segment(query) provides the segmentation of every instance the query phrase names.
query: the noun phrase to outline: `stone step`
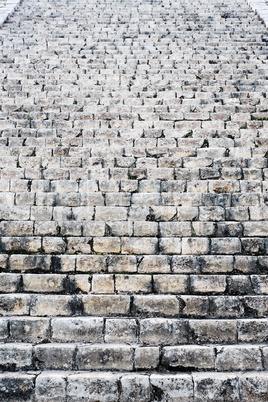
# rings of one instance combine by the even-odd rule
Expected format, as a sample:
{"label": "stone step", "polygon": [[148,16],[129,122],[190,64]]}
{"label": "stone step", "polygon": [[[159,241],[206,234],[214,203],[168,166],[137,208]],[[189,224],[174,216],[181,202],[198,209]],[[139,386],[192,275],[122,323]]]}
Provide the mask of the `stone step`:
{"label": "stone step", "polygon": [[132,255],[120,255],[106,253],[102,255],[98,254],[90,254],[69,255],[65,254],[53,255],[35,254],[31,255],[19,254],[0,254],[0,265],[2,273],[55,273],[70,274],[72,275],[77,274],[111,273],[109,274],[120,273],[129,274],[134,273],[171,274],[218,274],[241,275],[262,275],[267,274],[268,264],[268,257],[265,255],[261,256],[245,255],[247,256],[235,255],[190,255],[186,256],[180,255],[142,255],[138,256]]}
{"label": "stone step", "polygon": [[[149,293],[182,295],[180,294],[206,295],[210,294],[229,295],[264,295],[268,294],[267,275],[223,275],[207,274],[191,275],[171,273],[169,265],[154,268],[150,265],[140,264],[138,270],[139,273],[115,274],[77,274],[73,275],[61,274],[27,273],[29,274],[0,273],[0,293],[5,293],[20,292],[24,293],[69,294],[77,293],[94,294],[147,294]],[[155,271],[165,272],[153,274]]]}
{"label": "stone step", "polygon": [[238,319],[231,318],[227,319],[215,319],[157,318],[135,318],[130,316],[118,318],[94,317],[45,317],[11,316],[0,318],[0,335],[3,347],[8,343],[31,343],[35,345],[46,345],[62,343],[80,344],[89,343],[104,343],[119,342],[123,344],[135,344],[140,354],[157,355],[163,346],[194,345],[216,346],[221,345],[238,346],[244,348],[248,344],[257,348],[264,348],[268,335],[268,323],[267,319],[250,318]]}
{"label": "stone step", "polygon": [[208,401],[226,401],[226,397],[232,401],[247,402],[251,400],[255,402],[265,402],[268,390],[268,378],[266,373],[262,372],[251,371],[244,373],[238,372],[234,373],[226,371],[217,373],[208,371],[196,373],[176,373],[172,374],[162,373],[157,374],[121,372],[120,373],[98,372],[50,371],[46,371],[42,373],[6,373],[0,374],[0,397],[4,400],[12,402],[20,402],[24,400],[31,402],[39,401],[44,402],[49,400],[60,402],[68,401],[75,402],[85,400],[92,402],[100,399],[105,402],[124,402],[141,400],[145,402],[156,401],[164,402],[168,400],[175,402],[200,402],[204,400]]}
{"label": "stone step", "polygon": [[27,343],[6,343],[0,345],[1,369],[5,371],[36,370],[93,370],[132,371],[143,369],[147,370],[174,371],[178,372],[207,370],[214,371],[260,371],[267,370],[267,364],[268,348],[264,345],[260,346],[252,345],[225,345],[217,346],[189,345],[163,346],[160,351],[159,347],[143,348],[134,344],[112,343],[81,344],[73,343],[50,343],[33,346]]}
{"label": "stone step", "polygon": [[121,317],[130,315],[134,317],[206,318],[211,319],[216,318],[220,319],[225,318],[233,319],[250,318],[263,318],[267,317],[267,295],[261,295],[179,295],[179,296],[168,294],[128,295],[109,294],[105,295],[87,295],[83,294],[67,295],[52,295],[12,293],[13,294],[0,294],[0,310],[1,316],[11,316],[15,315],[24,316],[42,317],[51,316],[88,316]]}
{"label": "stone step", "polygon": [[195,255],[229,255],[230,253],[237,255],[267,255],[267,225],[261,225],[257,222],[246,226],[246,230],[252,230],[252,234],[246,232],[244,237],[237,238],[234,233],[232,238],[229,234],[230,228],[223,232],[223,237],[208,237],[203,233],[198,237],[182,237],[181,233],[177,236],[160,238],[148,236],[125,237],[113,236],[102,237],[80,236],[77,232],[76,237],[66,235],[53,237],[53,233],[43,237],[39,236],[27,236],[19,237],[17,236],[1,237],[1,253],[22,254],[28,253],[60,254],[87,254],[112,253],[116,255],[177,255],[182,255],[186,256]]}

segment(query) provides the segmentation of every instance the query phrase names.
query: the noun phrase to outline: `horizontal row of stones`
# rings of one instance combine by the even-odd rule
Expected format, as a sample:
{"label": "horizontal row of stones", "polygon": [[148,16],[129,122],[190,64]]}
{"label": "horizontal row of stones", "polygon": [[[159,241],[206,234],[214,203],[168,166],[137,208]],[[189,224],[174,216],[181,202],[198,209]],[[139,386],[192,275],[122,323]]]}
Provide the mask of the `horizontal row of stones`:
{"label": "horizontal row of stones", "polygon": [[[185,129],[189,124],[189,122],[198,121],[200,129],[211,130],[247,129],[251,130],[252,125],[250,122],[267,120],[268,116],[267,112],[245,113],[238,113],[230,115],[224,112],[212,113],[204,111],[207,107],[202,107],[202,111],[189,112],[183,113],[184,107],[179,103],[178,107],[180,110],[169,111],[160,112],[167,107],[159,106],[160,114],[157,110],[153,112],[153,107],[138,107],[139,113],[122,111],[123,115],[121,119],[120,112],[108,112],[100,110],[98,114],[98,107],[95,113],[90,112],[70,113],[50,113],[34,112],[30,113],[22,112],[0,112],[0,120],[8,119],[3,123],[2,130],[9,129],[33,129],[32,134],[37,132],[38,129],[48,130],[47,133],[53,129],[54,135],[57,134],[56,130],[65,129],[85,130],[107,128],[118,130],[128,130],[129,138],[152,137],[156,137],[179,138],[184,136],[180,127]],[[217,153],[218,157],[221,157],[224,150],[219,149]],[[265,135],[265,130],[260,128],[260,134]],[[98,156],[92,148],[92,156]],[[199,157],[207,152],[201,151]],[[233,153],[239,153],[235,147]],[[188,105],[187,109],[196,107]],[[196,128],[195,137],[199,134]],[[251,154],[250,150],[248,150],[245,154]],[[147,136],[143,131],[148,130]],[[134,132],[132,137],[132,129]],[[188,130],[188,134],[192,130]],[[204,122],[208,124],[201,124]]]}
{"label": "horizontal row of stones", "polygon": [[[103,190],[98,191],[97,187],[93,188],[92,181],[82,181],[78,182],[71,180],[60,180],[56,181],[15,179],[10,181],[6,180],[0,180],[0,195],[1,205],[28,207],[29,211],[31,206],[67,206],[71,207],[100,206],[112,207],[121,206],[171,206],[181,206],[185,207],[194,206],[218,206],[225,207],[266,205],[268,203],[267,188],[268,181],[252,180],[229,180],[219,181],[179,180],[161,181],[161,190],[159,181],[141,180],[129,180],[115,181],[100,182]],[[88,209],[89,213],[87,219],[92,218],[93,212],[102,211],[99,207],[97,210]],[[197,212],[194,217],[180,220],[194,220],[198,216]],[[250,219],[262,219],[260,215],[256,218],[252,217]],[[20,209],[15,207],[14,213]],[[254,208],[250,212],[254,216]],[[6,206],[2,211],[8,211]],[[263,188],[264,194],[260,194]],[[184,210],[180,207],[179,212]],[[110,210],[115,212],[116,208]],[[162,211],[167,209],[162,207]]]}
{"label": "horizontal row of stones", "polygon": [[[267,129],[266,121],[261,121],[255,121],[251,124],[252,128],[243,132],[243,138],[218,137],[211,138],[211,128],[207,129],[208,137],[204,139],[202,135],[203,131],[195,129],[193,122],[186,124],[184,129],[188,129],[188,136],[180,138],[163,138],[164,132],[154,129],[140,132],[142,138],[134,139],[129,135],[130,137],[120,136],[120,131],[100,130],[83,131],[79,132],[72,130],[67,135],[62,138],[56,137],[56,132],[47,129],[47,137],[41,130],[37,137],[30,136],[31,130],[28,131],[28,135],[23,135],[24,131],[18,132],[19,136],[14,136],[5,137],[3,127],[1,127],[1,135],[0,139],[1,149],[1,156],[23,158],[27,156],[32,157],[39,157],[44,164],[45,159],[50,157],[61,158],[61,162],[67,162],[67,157],[82,158],[98,158],[92,155],[92,151],[101,153],[101,147],[111,148],[112,152],[108,160],[111,161],[111,157],[119,158],[119,164],[122,158],[161,157],[178,157],[179,150],[182,153],[180,157],[193,156],[197,155],[198,149],[209,149],[216,148],[218,153],[222,148],[231,150],[234,157],[238,149],[245,150],[245,156],[250,154],[244,149],[248,147],[256,152],[257,148],[267,148],[267,137],[257,130],[261,128]],[[133,156],[129,155],[132,147],[138,150],[133,152]],[[1,120],[1,124],[6,124],[6,120]],[[200,131],[200,138],[195,138]],[[121,150],[123,156],[118,157]],[[136,135],[138,130],[134,130]],[[150,133],[152,137],[148,137]]]}
{"label": "horizontal row of stones", "polygon": [[268,336],[268,319],[233,319],[209,320],[203,319],[199,320],[152,318],[145,319],[119,318],[81,317],[61,318],[11,317],[9,318],[0,318],[0,338],[2,342],[27,342],[36,344],[53,342],[78,343],[132,343],[142,345],[147,348],[139,350],[150,353],[148,346],[153,346],[152,352],[158,353],[160,346],[184,344],[256,344],[265,344]]}
{"label": "horizontal row of stones", "polygon": [[136,349],[134,345],[114,344],[63,344],[48,344],[32,346],[31,344],[6,343],[0,345],[0,353],[1,359],[0,368],[4,371],[31,370],[112,370],[129,371],[137,369],[151,369],[185,371],[207,370],[226,371],[260,371],[268,369],[268,347],[245,345],[204,346],[194,345],[164,346],[160,353],[159,348],[138,348],[137,368],[135,364],[135,355]]}
{"label": "horizontal row of stones", "polygon": [[4,254],[0,254],[0,271],[9,273],[13,272],[40,273],[68,273],[72,275],[77,274],[108,273],[137,274],[167,274],[172,273],[174,277],[177,274],[215,274],[250,275],[255,274],[260,275],[268,273],[268,256],[238,256],[230,255],[222,256],[218,255],[208,256],[196,256],[192,255],[186,256],[164,256],[154,255],[150,256],[146,255],[136,256],[122,255],[60,255],[54,256],[33,254],[35,255],[16,254],[10,255]]}
{"label": "horizontal row of stones", "polygon": [[267,317],[268,313],[267,300],[268,296],[210,296],[200,295],[196,296],[188,295],[177,296],[173,295],[137,295],[133,296],[123,295],[45,295],[23,294],[0,294],[0,315],[7,316],[19,315],[44,316],[78,316],[82,315],[89,316],[107,316],[156,317],[209,318],[258,318]]}
{"label": "horizontal row of stones", "polygon": [[[188,221],[166,222],[134,221],[106,221],[92,221],[88,222],[84,221],[52,221],[48,219],[32,222],[19,221],[15,220],[10,223],[9,220],[0,222],[0,234],[7,237],[11,236],[15,233],[17,237],[28,236],[64,236],[79,237],[84,236],[89,241],[88,236],[96,238],[93,242],[95,252],[106,251],[100,250],[99,237],[106,237],[107,248],[107,252],[118,252],[121,250],[113,250],[109,244],[108,238],[115,237],[159,237],[159,238],[197,237],[207,236],[212,237],[259,237],[268,235],[266,223],[261,221],[251,222],[224,221],[219,214],[218,219],[214,219],[213,212],[217,213],[220,209],[207,208],[206,213],[212,212],[210,216],[205,215],[210,219],[199,222],[192,223]],[[53,212],[41,206],[41,211],[34,207],[33,215],[38,216],[40,211],[43,218],[48,214]],[[4,236],[3,244],[7,243]],[[241,210],[234,212],[244,213]],[[114,245],[118,246],[116,239]],[[122,249],[123,254],[126,251]],[[216,221],[222,220],[221,223]],[[18,232],[15,228],[19,228]],[[194,250],[192,254],[196,254]],[[181,252],[185,253],[185,250]]]}
{"label": "horizontal row of stones", "polygon": [[[35,206],[27,205],[12,205],[15,193],[0,193],[0,200],[1,204],[0,213],[1,224],[8,225],[3,221],[20,221],[36,221],[57,221],[67,227],[72,225],[76,227],[90,225],[87,229],[93,232],[86,234],[93,236],[105,234],[105,221],[109,225],[123,225],[128,221],[129,231],[133,225],[134,232],[144,225],[144,234],[139,231],[136,235],[157,235],[159,226],[161,236],[165,236],[168,232],[180,235],[179,228],[185,226],[186,235],[191,233],[187,230],[191,225],[191,221],[197,225],[201,225],[205,222],[211,222],[228,225],[228,221],[233,221],[233,225],[242,222],[244,227],[253,225],[257,223],[244,221],[265,221],[268,217],[268,205],[267,205],[257,206],[262,197],[258,194],[254,195],[244,194],[240,199],[246,203],[255,204],[254,206],[248,205],[230,206],[232,197],[236,202],[236,195],[226,194],[219,196],[212,194],[203,194],[202,199],[205,206],[198,206],[186,205],[182,206],[170,205],[156,205],[159,195],[154,193],[132,194],[133,207],[128,207],[129,200],[128,194],[122,193],[109,193],[105,196],[114,204],[121,204],[120,206],[106,205],[92,206],[96,204],[103,204],[103,196],[99,193],[87,193],[80,206],[49,206],[39,205]],[[29,193],[16,193],[16,198],[24,201],[29,200]],[[64,194],[58,198],[63,198],[63,204],[68,204],[68,196]],[[198,204],[199,199],[193,195],[192,204]],[[263,198],[263,203],[268,204],[268,196]],[[69,193],[69,199],[73,198],[73,193]],[[50,192],[53,204],[53,195],[58,195]],[[92,205],[84,205],[86,200]],[[215,203],[220,205],[210,205]]]}
{"label": "horizontal row of stones", "polygon": [[[210,139],[212,144],[217,144],[220,148],[225,143],[218,138],[227,138],[231,141],[225,142],[232,150],[232,155],[243,154],[236,149],[250,142],[251,151],[244,151],[245,155],[252,154],[258,155],[257,148],[258,140],[254,141],[254,137],[265,138],[265,131],[267,127],[267,112],[257,112],[245,118],[246,113],[238,113],[230,120],[228,106],[217,107],[218,113],[195,112],[185,114],[185,120],[179,119],[181,111],[166,112],[162,120],[147,120],[119,119],[119,113],[116,120],[108,120],[112,117],[106,112],[107,116],[106,120],[88,119],[81,113],[74,112],[73,120],[41,120],[36,117],[46,116],[46,112],[35,112],[35,119],[30,119],[28,113],[15,114],[8,119],[8,112],[0,112],[2,144],[6,145],[6,138],[11,138],[10,144],[14,146],[14,151],[20,146],[27,145],[33,147],[43,147],[45,142],[49,147],[45,152],[45,156],[51,155],[52,147],[64,146],[69,147],[73,145],[88,148],[84,153],[72,151],[71,156],[102,156],[101,150],[94,151],[93,144],[97,147],[97,142],[92,141],[93,137],[101,140],[112,148],[125,144],[129,153],[134,144],[138,145],[150,140],[145,147],[154,147],[156,143],[164,147],[171,141],[177,149],[168,155],[185,155],[178,152],[183,139],[191,138],[199,140]],[[140,105],[141,115],[144,107],[144,118],[148,107]],[[55,148],[55,156],[62,156],[62,152]],[[117,152],[113,149],[115,156],[122,156],[123,150]],[[220,158],[224,152],[219,149],[217,153]],[[12,137],[21,137],[20,141],[14,141]],[[48,97],[47,102],[52,101],[52,97]],[[63,156],[68,152],[65,148]],[[0,100],[6,101],[1,95]],[[79,97],[84,96],[79,92]],[[172,102],[176,102],[175,96]],[[68,108],[63,104],[62,108]],[[178,109],[182,106],[178,103]],[[194,146],[192,152],[196,151]],[[110,102],[114,102],[111,97]],[[203,155],[205,151],[199,153]]]}
{"label": "horizontal row of stones", "polygon": [[[202,174],[204,178],[200,178],[200,170],[197,168],[140,168],[130,169],[124,168],[98,169],[88,174],[88,169],[73,168],[69,169],[56,168],[42,169],[31,168],[27,169],[17,168],[16,169],[6,168],[1,170],[1,191],[9,191],[10,180],[14,180],[13,185],[18,186],[18,180],[22,181],[21,187],[24,188],[27,181],[35,181],[34,185],[39,185],[38,192],[49,192],[49,181],[61,180],[83,181],[84,188],[81,188],[81,193],[91,192],[89,187],[87,190],[87,182],[92,180],[97,181],[109,181],[116,182],[120,180],[126,192],[137,192],[138,188],[136,180],[140,181],[145,180],[160,180],[164,181],[181,182],[173,185],[181,186],[180,192],[205,193],[226,193],[231,192],[238,193],[263,192],[267,191],[267,158],[255,158],[252,163],[253,167],[244,172],[240,170],[244,161],[238,160],[226,161],[230,166],[235,165],[238,169],[228,168],[225,173],[226,178],[217,180],[219,176],[217,169],[205,169]],[[194,166],[201,161],[194,160],[190,163]],[[163,183],[164,188],[172,188],[172,184],[166,187]],[[31,186],[30,184],[27,191],[31,191]],[[209,160],[208,166],[212,164]],[[133,184],[128,182],[134,180]],[[266,167],[262,170],[258,168]],[[116,183],[114,186],[119,187]],[[77,193],[77,189],[73,192]]]}
{"label": "horizontal row of stones", "polygon": [[[227,255],[231,254],[242,255],[266,255],[268,251],[267,224],[255,222],[257,223],[251,223],[246,227],[249,229],[248,236],[256,236],[243,238],[231,237],[208,238],[206,237],[185,237],[181,238],[174,235],[171,237],[164,237],[159,239],[155,237],[89,237],[39,237],[1,237],[0,242],[0,249],[2,253],[22,253],[65,254],[106,254],[110,253],[126,255],[156,255],[160,254],[167,255]],[[229,230],[222,235],[229,236]],[[208,236],[208,233],[202,233],[202,236]]]}
{"label": "horizontal row of stones", "polygon": [[78,402],[86,400],[92,402],[99,400],[106,402],[135,402],[139,400],[146,402],[156,401],[163,402],[201,402],[205,400],[209,402],[224,402],[227,398],[234,402],[247,402],[251,400],[255,402],[265,402],[268,391],[268,378],[267,373],[261,372],[232,373],[224,372],[219,373],[211,372],[184,374],[169,374],[117,373],[97,372],[78,373],[54,371],[41,373],[37,375],[33,373],[29,374],[8,373],[0,374],[0,396],[5,400],[12,398],[18,402],[25,400],[32,402],[47,402],[48,399],[59,402]]}
{"label": "horizontal row of stones", "polygon": [[149,274],[103,274],[85,275],[41,274],[22,274],[0,273],[0,293],[20,293],[18,292],[71,294],[78,293],[107,294],[122,294],[137,293],[146,294],[150,293],[163,294],[214,294],[233,295],[254,294],[259,295],[264,294],[268,294],[268,275],[195,275],[173,274],[159,274],[155,275]]}
{"label": "horizontal row of stones", "polygon": [[[86,169],[96,166],[89,176],[99,175],[107,173],[109,167],[113,173],[113,168],[118,168],[118,172],[121,172],[122,180],[126,175],[135,176],[135,168],[139,169],[144,168],[143,172],[147,175],[148,179],[154,180],[158,179],[169,180],[173,180],[177,174],[176,168],[189,168],[198,166],[203,167],[215,167],[215,169],[202,169],[200,178],[204,179],[243,179],[243,171],[240,169],[224,169],[221,171],[216,167],[227,165],[231,166],[238,163],[237,158],[243,158],[243,165],[254,167],[267,168],[267,159],[268,147],[253,149],[253,155],[251,160],[251,148],[237,148],[227,149],[231,156],[226,155],[226,148],[201,148],[197,150],[197,154],[203,154],[200,157],[195,155],[196,151],[193,149],[181,149],[177,152],[167,152],[163,151],[159,148],[153,150],[147,151],[152,156],[122,156],[115,158],[104,158],[103,153],[113,153],[113,148],[102,149],[99,153],[97,149],[92,152],[101,154],[100,156],[83,158],[75,157],[48,157],[24,156],[20,156],[18,160],[16,156],[1,156],[0,163],[1,168],[19,169],[17,173],[21,174],[25,168],[26,175],[32,169],[36,169],[36,179],[40,176],[45,178],[52,179],[52,173],[50,169],[57,169],[55,176],[58,172],[59,177],[67,178],[68,172],[67,168],[77,168],[84,176],[90,172]],[[260,170],[256,172],[245,169],[245,176],[257,176],[261,179],[267,175],[267,169],[263,172]],[[162,156],[163,153],[177,153],[179,156]],[[131,153],[139,152],[139,149],[135,148]],[[5,170],[0,176],[6,177]],[[215,153],[215,160],[210,156]],[[231,155],[235,154],[241,155],[237,157]],[[31,149],[27,149],[28,153],[31,153]],[[140,153],[146,153],[144,149]],[[183,154],[188,156],[181,157]],[[123,153],[118,151],[119,154]]]}
{"label": "horizontal row of stones", "polygon": [[[4,168],[0,171],[3,182],[2,186],[7,186],[9,180],[15,179],[24,180],[85,180],[110,180],[115,181],[120,180],[124,181],[131,180],[174,180],[187,181],[184,185],[181,183],[184,192],[241,192],[239,191],[249,192],[257,191],[261,192],[265,185],[262,181],[267,179],[267,158],[256,157],[251,159],[220,159],[205,158],[199,159],[190,157],[188,167],[181,168],[175,167],[178,161],[179,167],[181,162],[174,159],[166,163],[167,165],[171,164],[171,167],[133,168],[97,168],[92,171],[87,168],[53,168],[53,166],[46,169],[38,168]],[[195,190],[194,184],[191,186],[190,180],[199,181],[200,190]],[[207,169],[203,169],[200,174],[200,169],[196,168],[197,164]],[[147,159],[143,158],[142,166],[147,165]],[[225,170],[220,173],[219,168],[223,167]],[[83,192],[91,192],[85,188]],[[136,186],[130,184],[130,188]],[[213,164],[215,168],[210,169]],[[106,154],[110,151],[106,149]],[[153,162],[155,165],[155,160],[153,157]],[[241,179],[241,189],[239,182]],[[46,182],[43,186],[47,186]],[[250,189],[252,185],[253,190]]]}

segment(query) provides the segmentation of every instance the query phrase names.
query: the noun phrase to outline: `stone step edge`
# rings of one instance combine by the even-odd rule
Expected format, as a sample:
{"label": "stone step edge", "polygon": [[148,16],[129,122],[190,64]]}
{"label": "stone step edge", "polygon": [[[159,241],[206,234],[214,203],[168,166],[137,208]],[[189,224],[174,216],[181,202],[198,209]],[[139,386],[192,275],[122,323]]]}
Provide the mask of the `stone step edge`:
{"label": "stone step edge", "polygon": [[22,0],[6,0],[5,4],[4,6],[0,8],[0,29],[3,25],[7,20],[9,16],[10,17],[18,7],[21,4]]}
{"label": "stone step edge", "polygon": [[241,373],[221,372],[217,373],[209,372],[174,374],[156,374],[120,372],[116,374],[111,372],[65,372],[45,371],[40,373],[28,372],[0,374],[0,399],[5,400],[27,401],[47,401],[49,397],[58,402],[77,400],[77,398],[88,400],[126,401],[138,401],[149,402],[153,400],[168,400],[185,402],[206,400],[207,401],[226,401],[224,394],[228,396],[228,400],[246,402],[250,401],[258,402],[265,401],[268,394],[268,372],[253,372]]}
{"label": "stone step edge", "polygon": [[[262,21],[266,26],[268,29],[268,5],[267,1],[263,0],[248,0],[248,3],[251,8],[258,14]],[[267,39],[268,41],[268,36]]]}

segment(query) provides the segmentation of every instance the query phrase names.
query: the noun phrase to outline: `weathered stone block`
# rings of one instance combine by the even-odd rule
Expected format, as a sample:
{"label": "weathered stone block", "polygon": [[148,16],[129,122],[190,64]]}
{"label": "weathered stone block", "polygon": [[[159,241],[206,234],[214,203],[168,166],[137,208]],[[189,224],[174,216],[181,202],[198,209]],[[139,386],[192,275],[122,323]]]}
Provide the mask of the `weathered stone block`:
{"label": "weathered stone block", "polygon": [[97,315],[104,316],[109,315],[107,316],[114,315],[128,315],[130,310],[130,296],[122,295],[107,295],[99,296],[91,295],[89,296],[83,296],[84,311],[86,315]]}
{"label": "weathered stone block", "polygon": [[186,369],[191,370],[210,369],[214,370],[215,364],[215,353],[213,347],[205,346],[185,345],[187,346],[176,346],[164,347],[163,350],[162,364],[166,369],[173,370],[177,370]]}
{"label": "weathered stone block", "polygon": [[43,402],[64,402],[66,399],[66,375],[57,372],[49,373],[44,372],[37,376],[36,381],[36,385],[35,394],[38,401]]}
{"label": "weathered stone block", "polygon": [[151,374],[150,379],[152,390],[151,396],[152,400],[157,400],[163,402],[167,401],[178,402],[189,402],[193,400],[193,388],[192,377],[188,374],[175,374],[171,375],[161,374]]}
{"label": "weathered stone block", "polygon": [[157,347],[136,347],[135,352],[135,368],[138,370],[150,370],[155,369],[158,367],[159,361],[159,348]]}
{"label": "weathered stone block", "polygon": [[147,319],[140,320],[140,340],[143,344],[148,345],[158,345],[162,344],[167,345],[187,343],[188,339],[188,331],[187,324],[185,320],[166,319],[160,318],[152,318]]}
{"label": "weathered stone block", "polygon": [[176,296],[172,296],[162,295],[164,296],[156,295],[157,296],[151,295],[146,296],[134,296],[134,304],[133,308],[137,315],[150,315],[166,317],[170,316],[171,317],[175,317],[179,315],[180,307],[180,303]]}
{"label": "weathered stone block", "polygon": [[208,401],[206,402],[212,401],[210,402],[220,401],[224,402],[228,400],[235,402],[240,402],[239,387],[239,382],[237,374],[230,374],[208,372],[208,373],[193,373],[194,389],[195,399],[197,402]]}
{"label": "weathered stone block", "polygon": [[105,335],[104,337],[106,342],[114,343],[119,341],[125,343],[129,342],[133,342],[135,343],[137,339],[137,324],[135,320],[133,319],[108,319],[106,320],[105,329]]}
{"label": "weathered stone block", "polygon": [[136,374],[130,375],[124,375],[121,379],[121,384],[122,394],[121,401],[124,402],[132,401],[135,402],[139,400],[146,402],[151,402],[150,395],[150,386],[149,377],[145,375],[140,375]]}
{"label": "weathered stone block", "polygon": [[13,340],[18,342],[19,341],[35,343],[43,342],[48,340],[50,336],[49,333],[49,322],[46,318],[24,317],[10,318],[10,335]]}
{"label": "weathered stone block", "polygon": [[217,347],[216,366],[216,371],[241,371],[254,370],[258,371],[263,369],[262,363],[261,352],[259,348],[248,345],[246,346],[241,346],[233,345],[235,346]]}
{"label": "weathered stone block", "polygon": [[126,345],[114,344],[96,344],[92,345],[80,346],[78,350],[76,358],[76,362],[78,370],[127,370],[133,370],[133,351],[131,347]]}
{"label": "weathered stone block", "polygon": [[81,402],[86,400],[89,402],[94,402],[98,400],[105,402],[117,402],[119,397],[118,384],[118,378],[115,374],[109,373],[78,373],[80,374],[69,375],[67,382],[67,398],[74,402]]}
{"label": "weathered stone block", "polygon": [[75,349],[75,345],[62,343],[60,344],[48,344],[38,345],[34,347],[34,360],[36,369],[47,370],[71,370],[73,366],[73,362]]}
{"label": "weathered stone block", "polygon": [[9,371],[26,370],[32,368],[32,345],[27,343],[23,344],[10,343],[0,344],[0,366],[1,370],[5,371]]}
{"label": "weathered stone block", "polygon": [[189,320],[189,330],[190,342],[199,344],[220,343],[236,343],[236,320]]}
{"label": "weathered stone block", "polygon": [[52,319],[51,324],[52,336],[52,340],[56,342],[95,342],[103,342],[103,319],[101,318],[78,317],[74,318],[58,318]]}

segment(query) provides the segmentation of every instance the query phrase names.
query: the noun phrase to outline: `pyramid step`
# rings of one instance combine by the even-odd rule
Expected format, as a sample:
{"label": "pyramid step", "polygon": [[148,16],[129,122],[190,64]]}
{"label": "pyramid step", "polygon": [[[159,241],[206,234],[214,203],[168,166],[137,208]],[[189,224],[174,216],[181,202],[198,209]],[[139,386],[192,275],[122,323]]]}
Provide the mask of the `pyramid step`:
{"label": "pyramid step", "polygon": [[4,342],[13,342],[32,343],[36,345],[44,343],[88,343],[92,342],[99,343],[120,342],[124,344],[134,343],[146,352],[146,347],[153,347],[152,352],[156,353],[161,346],[186,345],[232,345],[244,346],[248,344],[258,346],[266,343],[268,336],[268,322],[266,318],[222,319],[161,318],[156,317],[150,318],[144,318],[128,316],[119,318],[112,317],[108,318],[95,316],[91,317],[84,316],[70,317],[44,317],[12,316],[10,317],[0,318],[0,339]]}
{"label": "pyramid step", "polygon": [[63,402],[67,400],[71,402],[79,402],[85,400],[92,402],[99,400],[106,402],[124,402],[141,400],[145,402],[156,401],[189,402],[206,400],[207,402],[226,401],[226,397],[233,402],[247,402],[251,400],[255,402],[263,402],[267,400],[268,386],[268,373],[255,372],[239,373],[221,372],[217,373],[209,372],[174,374],[155,374],[122,372],[118,373],[104,372],[88,372],[78,373],[70,371],[63,372],[55,371],[46,371],[42,373],[8,373],[0,374],[0,399],[11,402],[21,402],[26,400],[30,402],[38,401],[43,402],[51,401]]}
{"label": "pyramid step", "polygon": [[82,315],[87,316],[119,317],[128,316],[138,317],[203,318],[216,318],[220,319],[227,318],[266,318],[268,313],[267,304],[268,296],[264,295],[215,296],[199,295],[180,295],[182,296],[159,294],[137,295],[119,295],[115,294],[99,295],[49,295],[13,293],[15,294],[0,294],[0,314],[8,317],[13,315],[38,317],[55,316],[78,316]]}
{"label": "pyramid step", "polygon": [[102,370],[131,371],[139,369],[176,371],[176,372],[208,370],[213,371],[248,371],[252,370],[259,371],[267,370],[268,348],[264,345],[223,345],[219,346],[189,345],[183,345],[156,347],[149,347],[143,348],[134,344],[110,343],[83,344],[71,343],[50,343],[33,346],[28,343],[6,343],[0,344],[1,366],[2,371],[37,370]]}

